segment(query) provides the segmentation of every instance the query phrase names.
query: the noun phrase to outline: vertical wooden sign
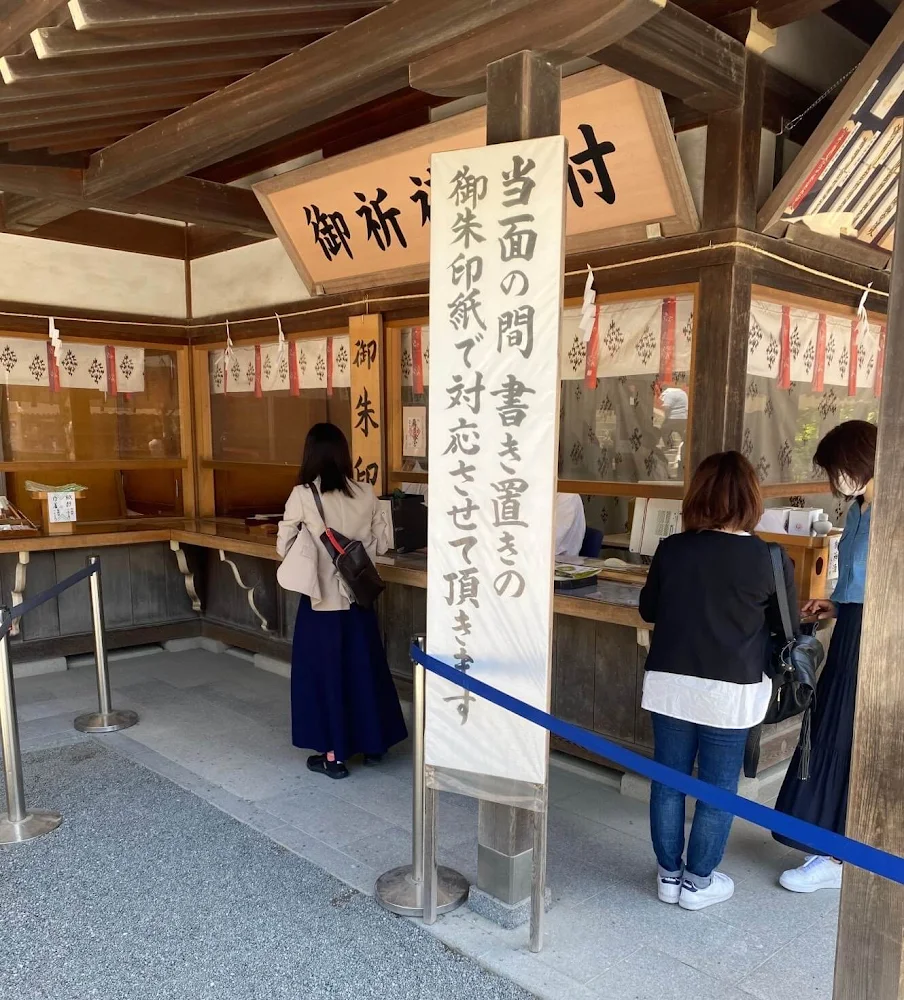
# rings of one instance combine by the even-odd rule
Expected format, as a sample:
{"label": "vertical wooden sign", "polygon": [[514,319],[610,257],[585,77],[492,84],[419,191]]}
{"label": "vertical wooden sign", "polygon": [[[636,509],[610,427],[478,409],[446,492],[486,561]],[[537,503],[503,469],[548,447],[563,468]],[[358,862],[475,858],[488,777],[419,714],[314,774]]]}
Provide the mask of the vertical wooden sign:
{"label": "vertical wooden sign", "polygon": [[384,430],[382,375],[384,343],[382,320],[381,315],[363,315],[349,318],[349,345],[351,361],[351,447],[355,481],[371,483],[378,495],[385,491]]}

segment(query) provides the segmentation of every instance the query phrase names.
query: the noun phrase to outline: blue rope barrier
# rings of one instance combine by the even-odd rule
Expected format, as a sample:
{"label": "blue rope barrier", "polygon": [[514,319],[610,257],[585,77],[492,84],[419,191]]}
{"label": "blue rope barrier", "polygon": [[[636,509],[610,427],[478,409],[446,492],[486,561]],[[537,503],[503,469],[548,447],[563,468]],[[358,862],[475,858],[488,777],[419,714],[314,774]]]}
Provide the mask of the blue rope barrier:
{"label": "blue rope barrier", "polygon": [[778,811],[690,776],[631,751],[582,728],[569,723],[509,695],[484,682],[430,656],[414,645],[410,648],[412,658],[431,672],[472,693],[626,769],[668,786],[801,844],[809,845],[814,852],[836,858],[900,884],[904,884],[904,858],[897,856]]}
{"label": "blue rope barrier", "polygon": [[10,611],[9,617],[0,628],[0,636],[7,635],[11,629],[13,621],[49,600],[57,596],[79,582],[100,570],[100,563],[97,562],[78,571],[44,591],[32,597],[13,607]]}

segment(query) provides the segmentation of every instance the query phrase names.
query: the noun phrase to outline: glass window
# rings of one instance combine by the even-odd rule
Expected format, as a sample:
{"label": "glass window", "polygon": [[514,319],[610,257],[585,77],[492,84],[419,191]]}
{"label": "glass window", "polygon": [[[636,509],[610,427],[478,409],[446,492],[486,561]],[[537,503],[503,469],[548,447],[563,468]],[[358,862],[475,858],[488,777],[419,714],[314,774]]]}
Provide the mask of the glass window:
{"label": "glass window", "polygon": [[884,327],[878,321],[862,325],[853,314],[846,316],[754,298],[752,304],[747,368],[743,452],[753,463],[763,485],[817,482],[824,478],[811,462],[819,440],[833,427],[849,419],[877,420],[884,347]]}

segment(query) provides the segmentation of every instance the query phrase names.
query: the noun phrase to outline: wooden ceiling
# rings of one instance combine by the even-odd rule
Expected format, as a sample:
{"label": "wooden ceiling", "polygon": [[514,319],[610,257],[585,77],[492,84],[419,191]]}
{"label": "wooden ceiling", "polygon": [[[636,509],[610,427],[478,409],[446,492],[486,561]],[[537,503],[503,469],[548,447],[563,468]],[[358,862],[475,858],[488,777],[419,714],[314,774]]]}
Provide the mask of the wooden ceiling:
{"label": "wooden ceiling", "polygon": [[[4,193],[4,228],[9,231],[181,257],[198,255],[273,236],[253,194],[231,182],[320,150],[326,157],[426,123],[431,109],[456,94],[481,90],[481,62],[530,42],[539,32],[552,48],[572,56],[590,56],[662,88],[679,126],[691,124],[710,110],[736,102],[744,19],[752,0],[683,0],[665,5],[654,0],[445,0],[223,0],[0,0],[0,188]],[[758,0],[759,21],[774,28],[822,11],[853,35],[871,43],[885,24],[894,0]],[[817,95],[782,74],[772,73],[766,114],[778,120],[802,109]]]}

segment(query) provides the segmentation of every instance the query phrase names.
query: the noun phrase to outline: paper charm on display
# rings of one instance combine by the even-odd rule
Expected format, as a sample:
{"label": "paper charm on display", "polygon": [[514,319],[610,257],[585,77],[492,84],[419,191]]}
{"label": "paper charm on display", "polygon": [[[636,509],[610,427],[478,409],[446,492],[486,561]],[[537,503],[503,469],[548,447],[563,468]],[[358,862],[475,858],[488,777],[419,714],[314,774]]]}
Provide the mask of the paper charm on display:
{"label": "paper charm on display", "polygon": [[293,391],[298,386],[301,390],[320,389],[329,390],[328,379],[331,373],[330,385],[334,388],[348,388],[350,384],[349,338],[346,334],[337,337],[277,342],[269,344],[237,347],[231,346],[221,351],[212,351],[210,357],[210,391],[211,395],[254,392],[259,395],[274,391]]}
{"label": "paper charm on display", "polygon": [[427,408],[423,406],[407,406],[402,409],[403,421],[403,458],[422,458],[427,456]]}
{"label": "paper charm on display", "polygon": [[53,349],[53,353],[58,364],[60,359],[60,347],[61,343],[60,334],[53,317],[49,317],[48,322],[48,337]]}
{"label": "paper charm on display", "polygon": [[420,395],[429,384],[430,331],[428,326],[419,326],[403,329],[401,335],[401,370],[403,387],[410,387],[414,389],[415,394]]}
{"label": "paper charm on display", "polygon": [[583,340],[585,344],[590,341],[594,326],[597,320],[598,312],[596,306],[596,296],[594,288],[594,276],[592,268],[588,265],[581,312],[580,328],[583,334]]}
{"label": "paper charm on display", "polygon": [[768,302],[757,302],[751,304],[747,370],[748,375],[770,378],[778,378],[781,347],[783,316],[783,306]]}
{"label": "paper charm on display", "polygon": [[76,495],[74,491],[54,491],[47,494],[48,514],[50,523],[67,523],[76,521]]}
{"label": "paper charm on display", "polygon": [[[429,654],[530,704],[544,708],[549,704],[559,384],[558,351],[563,281],[565,138],[558,136],[437,154],[432,157],[432,227],[430,247],[430,304],[433,381],[430,395],[428,463],[430,474],[427,640]],[[427,683],[426,761],[429,768],[473,776],[468,787],[480,789],[485,776],[525,783],[533,790],[547,781],[547,736],[543,730],[431,674]]]}

